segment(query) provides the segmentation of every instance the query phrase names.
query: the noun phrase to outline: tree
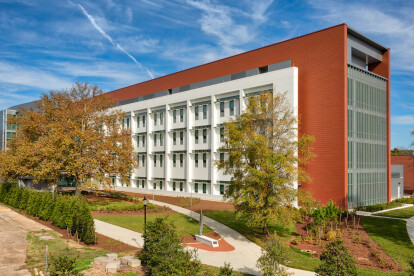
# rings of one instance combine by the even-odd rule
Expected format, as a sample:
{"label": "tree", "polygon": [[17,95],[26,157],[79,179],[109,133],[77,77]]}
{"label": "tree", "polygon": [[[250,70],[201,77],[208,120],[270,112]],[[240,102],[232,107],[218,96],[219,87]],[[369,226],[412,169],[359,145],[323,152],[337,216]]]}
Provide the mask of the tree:
{"label": "tree", "polygon": [[40,101],[38,101],[35,108],[21,110],[16,118],[11,118],[12,122],[18,125],[16,136],[9,142],[7,150],[0,152],[0,176],[7,179],[13,179],[31,176],[35,182],[45,182],[57,185],[61,177],[69,177],[75,180],[77,196],[82,189],[95,186],[104,187],[109,187],[111,182],[108,176],[120,176],[124,182],[128,182],[132,170],[136,165],[130,130],[122,128],[121,123],[125,116],[121,111],[114,108],[113,101],[96,86],[92,86],[87,83],[76,83],[72,88],[59,91],[51,91],[47,94],[43,94]]}
{"label": "tree", "polygon": [[348,252],[348,250],[341,239],[337,239],[337,240],[330,242],[326,247],[325,251],[321,254],[320,259],[323,262],[316,268],[315,272],[319,275],[336,275],[340,276],[351,275],[357,275],[357,272],[354,259]]}
{"label": "tree", "polygon": [[261,274],[265,276],[284,275],[290,275],[286,269],[283,265],[287,259],[286,255],[286,251],[281,242],[274,236],[269,238],[265,245],[262,249],[262,256],[258,259],[257,266],[263,274]]}
{"label": "tree", "polygon": [[248,226],[259,226],[263,228],[263,233],[269,236],[268,225],[271,220],[286,224],[291,222],[297,215],[295,208],[291,208],[296,204],[297,192],[295,182],[309,180],[302,166],[313,156],[310,150],[310,144],[313,140],[312,136],[298,135],[298,121],[284,93],[273,95],[271,92],[250,97],[245,110],[241,115],[224,124],[224,146],[218,150],[228,153],[228,158],[216,162],[217,167],[232,176],[229,187],[225,192],[224,196],[234,204],[238,216],[245,215]]}
{"label": "tree", "polygon": [[156,218],[155,221],[147,223],[147,228],[144,234],[144,245],[139,258],[150,270],[150,275],[198,275],[201,271],[201,264],[196,256],[196,251],[186,250],[176,232],[175,227],[172,223],[166,223],[165,218]]}

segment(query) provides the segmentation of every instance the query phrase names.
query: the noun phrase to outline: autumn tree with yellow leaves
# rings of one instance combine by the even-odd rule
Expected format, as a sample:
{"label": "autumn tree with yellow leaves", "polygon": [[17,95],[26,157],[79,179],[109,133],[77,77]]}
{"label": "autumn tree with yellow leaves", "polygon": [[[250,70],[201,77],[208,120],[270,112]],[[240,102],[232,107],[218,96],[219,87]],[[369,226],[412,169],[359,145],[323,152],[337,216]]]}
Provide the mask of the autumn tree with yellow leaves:
{"label": "autumn tree with yellow leaves", "polygon": [[17,179],[31,176],[35,182],[44,182],[56,185],[62,177],[74,178],[76,186],[76,192],[79,196],[81,189],[92,188],[107,188],[112,186],[110,177],[119,176],[125,183],[129,183],[129,178],[133,169],[136,168],[136,163],[130,130],[123,128],[121,123],[125,116],[120,110],[115,108],[113,101],[98,88],[87,83],[76,83],[72,88],[59,91],[51,91],[47,94],[43,94],[34,108],[20,110],[17,117],[10,119],[18,125],[16,135],[8,144],[8,149],[0,152],[0,177],[4,179]]}
{"label": "autumn tree with yellow leaves", "polygon": [[217,167],[226,174],[231,175],[231,181],[224,195],[228,200],[234,204],[237,214],[246,218],[248,226],[259,226],[263,228],[263,233],[269,235],[268,226],[271,221],[288,224],[297,216],[297,209],[293,207],[297,201],[297,190],[294,184],[298,182],[310,180],[304,170],[303,165],[313,157],[310,147],[313,137],[306,135],[298,135],[298,120],[285,94],[274,94],[270,92],[264,92],[259,95],[249,96],[245,111],[240,115],[224,124],[224,145],[218,150],[226,153],[227,157],[216,162]]}

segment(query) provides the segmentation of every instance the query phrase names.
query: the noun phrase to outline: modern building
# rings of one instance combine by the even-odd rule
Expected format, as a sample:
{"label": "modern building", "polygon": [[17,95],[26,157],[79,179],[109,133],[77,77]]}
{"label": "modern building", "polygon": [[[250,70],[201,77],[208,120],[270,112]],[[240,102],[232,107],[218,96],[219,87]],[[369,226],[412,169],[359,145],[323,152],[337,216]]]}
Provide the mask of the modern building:
{"label": "modern building", "polygon": [[410,195],[414,194],[414,155],[401,155],[397,156],[391,156],[391,162],[393,169],[395,164],[403,167],[403,171],[401,172],[400,173],[400,177],[403,177],[403,190],[404,194],[408,194]]}
{"label": "modern building", "polygon": [[[139,191],[169,194],[221,197],[231,177],[224,175],[214,167],[214,161],[226,157],[226,153],[218,151],[222,140],[223,122],[243,112],[248,96],[265,91],[276,93],[286,92],[292,106],[300,119],[299,134],[306,134],[314,136],[313,150],[316,156],[305,168],[313,181],[302,183],[300,187],[311,191],[315,198],[325,203],[331,199],[346,208],[391,201],[390,147],[390,50],[345,24],[333,27],[175,73],[107,93],[117,101],[118,105],[125,113],[124,126],[131,129],[140,167],[134,173],[130,185]],[[122,185],[117,179],[113,179],[115,184]]]}

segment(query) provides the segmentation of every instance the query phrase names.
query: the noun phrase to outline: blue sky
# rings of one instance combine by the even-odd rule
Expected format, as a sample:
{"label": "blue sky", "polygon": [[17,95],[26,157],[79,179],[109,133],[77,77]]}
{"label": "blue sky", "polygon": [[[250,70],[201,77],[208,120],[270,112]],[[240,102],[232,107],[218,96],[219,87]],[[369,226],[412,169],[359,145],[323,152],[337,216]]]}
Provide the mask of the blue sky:
{"label": "blue sky", "polygon": [[392,53],[391,138],[392,147],[398,146],[409,147],[414,138],[410,133],[414,128],[414,15],[414,1],[344,1],[310,0],[293,1],[261,0],[218,1],[210,0],[178,0],[84,1],[0,0],[0,110],[36,99],[44,92],[70,87],[75,81],[87,81],[109,91],[249,50],[291,38],[344,22],[390,48]]}

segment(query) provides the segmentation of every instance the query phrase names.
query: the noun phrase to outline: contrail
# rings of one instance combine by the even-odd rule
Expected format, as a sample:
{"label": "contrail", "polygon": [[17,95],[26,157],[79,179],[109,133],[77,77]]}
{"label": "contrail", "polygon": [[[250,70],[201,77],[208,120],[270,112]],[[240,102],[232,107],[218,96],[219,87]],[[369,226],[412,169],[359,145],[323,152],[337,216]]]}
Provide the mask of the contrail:
{"label": "contrail", "polygon": [[132,60],[141,68],[146,71],[147,74],[153,79],[154,79],[154,75],[152,73],[149,69],[145,67],[139,62],[129,53],[118,43],[113,40],[96,22],[94,18],[86,11],[82,5],[78,4],[78,5],[82,12],[88,19],[93,26],[114,46],[124,53]]}

